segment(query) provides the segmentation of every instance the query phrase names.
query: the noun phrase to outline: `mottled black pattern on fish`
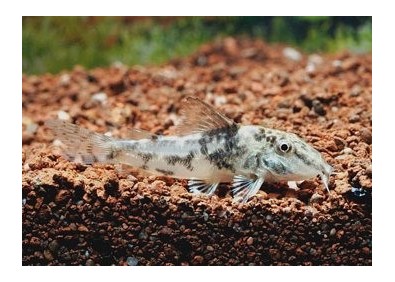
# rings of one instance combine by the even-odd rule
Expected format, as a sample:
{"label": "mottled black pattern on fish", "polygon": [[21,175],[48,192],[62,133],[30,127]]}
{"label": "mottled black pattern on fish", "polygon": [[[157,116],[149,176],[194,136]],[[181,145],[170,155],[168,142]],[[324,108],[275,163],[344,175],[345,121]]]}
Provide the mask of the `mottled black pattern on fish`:
{"label": "mottled black pattern on fish", "polygon": [[172,155],[165,157],[166,162],[170,165],[172,165],[181,164],[181,165],[186,167],[188,170],[192,171],[193,169],[192,165],[192,161],[195,156],[195,154],[192,150],[187,156],[183,157],[178,156],[176,155]]}
{"label": "mottled black pattern on fish", "polygon": [[254,139],[259,142],[263,140],[266,136],[265,131],[265,129],[261,128],[258,130],[260,131],[254,134]]}
{"label": "mottled black pattern on fish", "polygon": [[173,171],[157,168],[155,170],[160,173],[165,174],[163,175],[167,175],[169,176],[174,175],[174,172]]}
{"label": "mottled black pattern on fish", "polygon": [[262,155],[261,153],[257,153],[257,154],[249,156],[245,161],[243,165],[243,169],[248,169],[254,171],[256,171],[261,165],[261,161]]}
{"label": "mottled black pattern on fish", "polygon": [[[226,169],[234,172],[235,170],[234,164],[235,164],[237,159],[242,156],[248,151],[245,145],[240,145],[240,138],[237,134],[239,128],[235,123],[233,125],[223,128],[212,130],[204,133],[199,141],[200,147],[200,152],[210,163],[214,165],[219,169]],[[215,144],[220,144],[222,145],[217,147],[214,151],[209,151],[208,146],[212,144],[215,148]]]}
{"label": "mottled black pattern on fish", "polygon": [[307,165],[311,165],[312,163],[307,157],[306,155],[302,154],[299,153],[298,150],[295,150],[295,155]]}
{"label": "mottled black pattern on fish", "polygon": [[264,165],[270,170],[274,171],[276,173],[282,175],[280,174],[285,174],[289,172],[289,171],[285,165],[281,162],[279,161],[275,161],[268,159],[262,158],[261,160]]}

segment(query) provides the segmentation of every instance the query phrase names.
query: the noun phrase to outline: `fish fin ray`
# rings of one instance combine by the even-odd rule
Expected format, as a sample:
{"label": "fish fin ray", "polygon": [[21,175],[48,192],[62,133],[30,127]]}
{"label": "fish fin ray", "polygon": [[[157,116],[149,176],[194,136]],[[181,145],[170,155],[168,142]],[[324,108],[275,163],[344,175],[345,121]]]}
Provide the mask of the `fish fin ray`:
{"label": "fish fin ray", "polygon": [[236,175],[233,180],[232,186],[233,198],[234,196],[233,202],[244,203],[245,203],[253,196],[257,193],[264,181],[264,179],[262,178],[251,179],[244,176],[238,175]]}
{"label": "fish fin ray", "polygon": [[85,128],[83,128],[69,122],[61,120],[49,120],[44,123],[54,134],[56,139],[60,140],[62,143],[62,148],[61,146],[63,156],[69,160],[79,163],[90,164],[97,162],[102,162],[104,163],[112,161],[112,144],[115,139],[99,133],[94,132]]}
{"label": "fish fin ray", "polygon": [[177,136],[184,136],[190,134],[201,133],[216,129],[224,128],[235,125],[235,122],[231,120],[216,110],[211,106],[197,98],[193,97],[187,97],[184,103],[183,107],[181,111],[183,122],[179,124],[175,130]]}
{"label": "fish fin ray", "polygon": [[158,137],[159,136],[148,131],[140,129],[132,129],[128,132],[127,137],[128,139],[137,140],[145,139],[149,139],[156,140]]}
{"label": "fish fin ray", "polygon": [[219,183],[208,183],[203,180],[193,179],[189,180],[188,181],[188,188],[191,193],[196,194],[205,194],[209,196],[213,194],[217,188]]}

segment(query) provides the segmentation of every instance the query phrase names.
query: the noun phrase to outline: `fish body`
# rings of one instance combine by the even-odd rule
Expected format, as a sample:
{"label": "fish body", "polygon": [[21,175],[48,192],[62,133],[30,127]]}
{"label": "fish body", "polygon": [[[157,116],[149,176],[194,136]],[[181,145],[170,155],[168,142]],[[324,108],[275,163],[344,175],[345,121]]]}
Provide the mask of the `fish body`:
{"label": "fish body", "polygon": [[295,134],[259,126],[237,124],[215,110],[209,105],[195,98],[189,97],[186,102],[184,113],[184,122],[178,127],[176,136],[160,136],[141,131],[135,131],[133,140],[119,140],[81,128],[76,125],[60,120],[51,120],[46,123],[65,146],[64,152],[69,159],[86,163],[102,162],[116,164],[126,164],[153,173],[183,179],[189,179],[188,185],[191,192],[196,193],[204,193],[210,195],[214,193],[219,183],[224,182],[231,182],[235,202],[247,202],[250,197],[254,196],[264,182],[292,181],[301,181],[320,175],[328,190],[328,182],[332,169],[322,157],[320,153]]}

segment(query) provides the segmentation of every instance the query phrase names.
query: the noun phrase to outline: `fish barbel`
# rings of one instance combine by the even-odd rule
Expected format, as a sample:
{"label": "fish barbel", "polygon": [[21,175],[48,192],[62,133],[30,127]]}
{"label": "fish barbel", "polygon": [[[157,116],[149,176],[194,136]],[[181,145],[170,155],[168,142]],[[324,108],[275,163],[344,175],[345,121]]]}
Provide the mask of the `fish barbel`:
{"label": "fish barbel", "polygon": [[244,203],[257,193],[263,183],[268,182],[288,181],[291,188],[297,188],[295,182],[320,176],[326,188],[329,192],[328,184],[332,169],[319,152],[296,135],[288,132],[252,125],[240,125],[229,119],[204,102],[196,98],[188,97],[184,104],[184,121],[178,127],[174,136],[160,136],[140,130],[133,131],[132,140],[120,140],[101,134],[97,133],[62,120],[49,120],[45,124],[55,133],[55,137],[63,143],[65,156],[70,160],[90,164],[97,162],[115,164],[125,164],[142,169],[149,172],[181,179],[189,179],[188,184],[191,193],[213,195],[220,182],[231,182],[234,201]]}

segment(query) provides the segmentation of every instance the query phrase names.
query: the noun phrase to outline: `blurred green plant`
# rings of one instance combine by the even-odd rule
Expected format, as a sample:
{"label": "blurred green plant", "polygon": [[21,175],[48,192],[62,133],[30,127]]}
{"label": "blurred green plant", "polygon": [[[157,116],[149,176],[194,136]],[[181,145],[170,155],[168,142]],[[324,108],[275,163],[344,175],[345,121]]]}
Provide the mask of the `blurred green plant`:
{"label": "blurred green plant", "polygon": [[22,73],[37,74],[48,72],[56,73],[64,69],[69,69],[78,63],[88,68],[108,65],[118,61],[128,65],[137,64],[157,64],[164,63],[172,58],[186,56],[194,52],[202,44],[226,36],[261,38],[270,42],[283,42],[297,46],[308,52],[317,52],[324,51],[335,52],[345,50],[349,50],[353,52],[369,52],[372,47],[372,24],[371,17],[141,17],[23,17],[22,48]]}

